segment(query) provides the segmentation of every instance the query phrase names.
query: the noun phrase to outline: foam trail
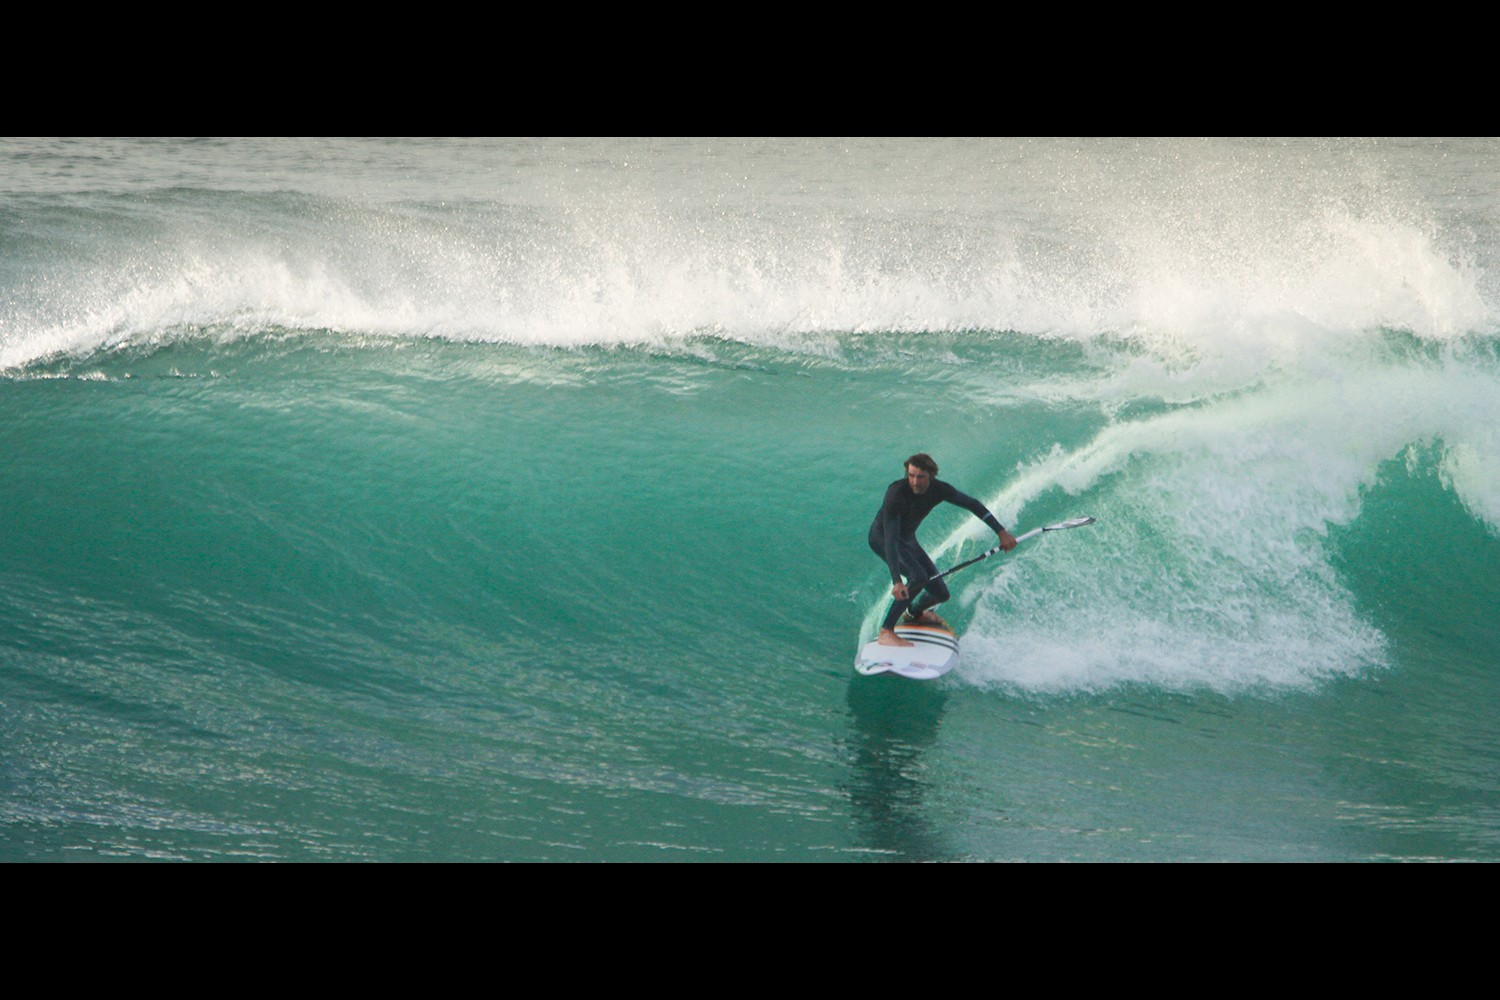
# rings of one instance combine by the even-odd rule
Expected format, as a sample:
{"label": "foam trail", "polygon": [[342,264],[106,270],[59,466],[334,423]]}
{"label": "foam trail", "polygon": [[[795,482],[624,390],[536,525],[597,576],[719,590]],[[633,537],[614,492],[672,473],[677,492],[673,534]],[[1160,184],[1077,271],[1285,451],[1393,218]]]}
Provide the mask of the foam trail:
{"label": "foam trail", "polygon": [[[1047,540],[1047,548],[1008,561],[961,596],[974,610],[962,673],[971,682],[1041,690],[1092,689],[1133,681],[1176,687],[1207,686],[1227,691],[1260,686],[1303,686],[1323,677],[1383,662],[1383,638],[1362,621],[1328,559],[1326,526],[1349,523],[1359,514],[1361,490],[1374,484],[1380,465],[1413,446],[1441,445],[1446,480],[1469,508],[1495,528],[1493,513],[1500,505],[1500,455],[1492,429],[1500,419],[1500,401],[1491,376],[1459,363],[1346,372],[1338,379],[1293,379],[1252,394],[1107,428],[1081,450],[1055,453],[1027,467],[990,504],[1006,522],[1054,488],[1080,499],[1060,512],[1095,514],[1101,523],[1085,537]],[[983,534],[966,523],[935,550],[942,555]]]}

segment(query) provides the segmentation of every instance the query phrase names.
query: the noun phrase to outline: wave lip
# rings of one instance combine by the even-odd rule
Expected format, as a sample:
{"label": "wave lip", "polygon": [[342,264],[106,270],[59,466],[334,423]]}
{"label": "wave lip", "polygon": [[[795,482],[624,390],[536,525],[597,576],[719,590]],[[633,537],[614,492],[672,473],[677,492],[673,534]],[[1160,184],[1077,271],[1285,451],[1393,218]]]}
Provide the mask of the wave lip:
{"label": "wave lip", "polygon": [[[1289,153],[1246,174],[1246,149],[1180,148],[1174,173],[1158,155],[1137,149],[1113,164],[1088,154],[1058,162],[1056,149],[1020,150],[1009,185],[992,184],[993,162],[956,147],[951,191],[924,182],[920,200],[846,158],[771,156],[780,169],[827,171],[868,196],[788,201],[783,190],[746,183],[732,204],[710,187],[585,186],[559,201],[556,176],[522,167],[508,196],[385,200],[312,192],[168,188],[130,196],[104,191],[10,198],[2,233],[9,251],[0,289],[0,369],[51,354],[147,340],[184,328],[326,331],[554,346],[646,344],[707,333],[790,351],[839,333],[1001,330],[1087,341],[1108,335],[1133,337],[1157,355],[1257,371],[1318,340],[1343,340],[1385,326],[1437,341],[1496,329],[1490,261],[1500,249],[1472,235],[1480,219],[1440,217],[1427,192],[1380,179],[1411,164],[1372,156],[1373,169],[1311,146],[1301,155],[1329,161],[1316,184]],[[224,183],[245,179],[228,163]],[[1059,201],[1052,183],[1073,194]]]}

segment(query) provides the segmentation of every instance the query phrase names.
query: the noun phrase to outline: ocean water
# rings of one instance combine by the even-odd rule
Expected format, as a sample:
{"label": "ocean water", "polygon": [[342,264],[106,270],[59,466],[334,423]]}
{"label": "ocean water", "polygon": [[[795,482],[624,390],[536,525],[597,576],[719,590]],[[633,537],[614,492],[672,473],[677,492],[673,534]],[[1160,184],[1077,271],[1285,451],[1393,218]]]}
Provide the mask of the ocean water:
{"label": "ocean water", "polygon": [[[1500,143],[1430,141],[6,141],[0,144],[0,858],[8,860],[1491,860],[1500,845]],[[1077,515],[1097,518],[961,572],[944,612],[963,637],[961,666],[938,684],[855,677],[851,658],[884,609],[888,579],[864,540],[883,490],[918,449],[1017,532]],[[987,547],[986,530],[961,510],[941,508],[921,532],[940,567]]]}

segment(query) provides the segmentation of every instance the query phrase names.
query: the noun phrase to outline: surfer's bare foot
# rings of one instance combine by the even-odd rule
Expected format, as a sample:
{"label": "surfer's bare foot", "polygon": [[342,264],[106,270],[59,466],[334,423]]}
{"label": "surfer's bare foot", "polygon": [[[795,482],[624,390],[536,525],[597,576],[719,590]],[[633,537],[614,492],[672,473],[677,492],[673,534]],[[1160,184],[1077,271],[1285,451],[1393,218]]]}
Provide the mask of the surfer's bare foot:
{"label": "surfer's bare foot", "polygon": [[926,624],[939,625],[944,624],[942,619],[930,610],[925,610],[918,616],[914,616],[909,613],[903,615],[902,624]]}
{"label": "surfer's bare foot", "polygon": [[881,629],[877,640],[880,645],[904,647],[909,647],[915,644],[896,635],[893,629]]}

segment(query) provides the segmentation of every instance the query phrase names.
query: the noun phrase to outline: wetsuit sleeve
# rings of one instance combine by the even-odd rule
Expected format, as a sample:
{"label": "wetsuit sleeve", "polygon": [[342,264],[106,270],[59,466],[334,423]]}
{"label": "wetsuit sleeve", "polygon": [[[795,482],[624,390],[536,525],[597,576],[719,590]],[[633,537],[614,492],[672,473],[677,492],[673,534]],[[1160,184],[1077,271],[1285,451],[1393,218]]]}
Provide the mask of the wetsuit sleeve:
{"label": "wetsuit sleeve", "polygon": [[944,498],[948,502],[964,508],[979,518],[998,534],[1006,529],[995,517],[983,504],[976,499],[962,493],[950,485],[945,483],[948,493]]}
{"label": "wetsuit sleeve", "polygon": [[898,482],[888,489],[878,516],[883,534],[883,555],[892,577],[893,584],[902,583],[899,569],[900,513],[900,494],[897,487],[903,484]]}
{"label": "wetsuit sleeve", "polygon": [[906,480],[897,480],[885,489],[885,498],[880,503],[880,513],[874,516],[874,525],[870,526],[870,546],[880,545],[875,549],[891,572],[891,583],[901,583],[901,514],[906,509],[900,487],[906,486]]}

